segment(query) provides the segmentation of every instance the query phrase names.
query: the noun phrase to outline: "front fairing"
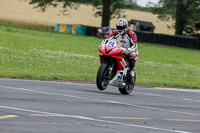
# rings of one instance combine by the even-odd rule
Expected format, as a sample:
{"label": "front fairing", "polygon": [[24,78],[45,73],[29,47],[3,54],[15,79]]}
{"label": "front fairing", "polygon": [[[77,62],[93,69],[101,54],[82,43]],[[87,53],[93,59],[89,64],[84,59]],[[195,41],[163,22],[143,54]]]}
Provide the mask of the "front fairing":
{"label": "front fairing", "polygon": [[110,56],[118,56],[123,57],[123,54],[121,48],[120,50],[120,46],[116,46],[111,50],[109,51],[107,55]]}
{"label": "front fairing", "polygon": [[106,53],[105,45],[100,45],[98,48],[99,52],[103,55],[106,55],[107,51]]}
{"label": "front fairing", "polygon": [[104,59],[101,59],[105,56],[106,57],[110,57],[115,59],[117,66],[117,70],[122,70],[128,67],[128,62],[127,64],[126,58],[125,60],[121,49],[120,50],[120,46],[116,46],[111,49],[111,50],[106,48],[106,46],[100,45],[99,48],[99,52],[101,53],[100,56],[100,61],[102,64],[102,60]]}
{"label": "front fairing", "polygon": [[109,48],[105,45],[100,45],[98,49],[101,54],[107,56],[123,56],[122,49],[121,51],[120,46],[116,46],[111,49]]}

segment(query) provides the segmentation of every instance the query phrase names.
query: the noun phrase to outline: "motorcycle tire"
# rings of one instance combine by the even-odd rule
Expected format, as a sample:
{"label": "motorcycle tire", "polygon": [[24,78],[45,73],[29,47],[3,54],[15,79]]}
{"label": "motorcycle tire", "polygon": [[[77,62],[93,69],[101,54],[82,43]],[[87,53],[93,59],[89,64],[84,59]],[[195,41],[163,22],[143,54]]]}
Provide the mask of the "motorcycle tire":
{"label": "motorcycle tire", "polygon": [[133,78],[131,83],[126,83],[128,84],[124,87],[123,88],[119,88],[119,92],[124,95],[127,95],[131,93],[134,88],[136,79],[136,73],[135,71],[135,76]]}
{"label": "motorcycle tire", "polygon": [[103,62],[99,68],[96,79],[97,88],[102,91],[106,89],[109,83],[110,79],[106,79],[106,77],[108,74],[108,65],[104,63]]}

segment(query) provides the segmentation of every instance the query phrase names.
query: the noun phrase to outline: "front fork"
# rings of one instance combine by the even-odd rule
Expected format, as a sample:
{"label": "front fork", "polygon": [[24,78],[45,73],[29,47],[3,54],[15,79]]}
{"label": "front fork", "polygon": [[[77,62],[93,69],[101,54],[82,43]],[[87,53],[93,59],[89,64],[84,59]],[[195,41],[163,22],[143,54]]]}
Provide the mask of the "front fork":
{"label": "front fork", "polygon": [[114,75],[113,74],[114,63],[111,65],[108,64],[108,73],[107,77],[110,81],[112,79]]}
{"label": "front fork", "polygon": [[101,53],[99,56],[100,56],[100,62],[101,64],[104,63],[108,65],[108,75],[105,77],[110,80],[113,78],[114,63],[112,58],[105,56],[104,57]]}
{"label": "front fork", "polygon": [[113,70],[114,66],[114,64],[113,62],[111,66],[109,66],[108,71],[109,69],[109,74],[111,74]]}

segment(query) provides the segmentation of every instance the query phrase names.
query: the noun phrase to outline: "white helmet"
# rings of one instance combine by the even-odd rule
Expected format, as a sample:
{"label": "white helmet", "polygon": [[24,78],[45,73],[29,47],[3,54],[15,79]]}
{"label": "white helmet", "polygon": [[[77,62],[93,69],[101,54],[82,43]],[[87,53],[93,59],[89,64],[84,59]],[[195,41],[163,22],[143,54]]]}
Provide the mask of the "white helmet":
{"label": "white helmet", "polygon": [[117,21],[116,26],[116,28],[119,34],[123,35],[124,34],[128,31],[128,23],[126,19],[121,18]]}

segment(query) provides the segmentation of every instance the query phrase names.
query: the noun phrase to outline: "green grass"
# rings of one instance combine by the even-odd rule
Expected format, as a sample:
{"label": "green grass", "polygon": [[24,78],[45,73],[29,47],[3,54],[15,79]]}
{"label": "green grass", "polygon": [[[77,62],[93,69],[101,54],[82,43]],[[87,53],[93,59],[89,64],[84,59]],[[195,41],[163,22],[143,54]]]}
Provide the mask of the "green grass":
{"label": "green grass", "polygon": [[[43,79],[75,80],[94,80],[99,66],[99,53],[97,49],[102,40],[94,37],[78,36],[49,32],[32,30],[0,25],[0,77],[11,78],[20,78]],[[144,85],[156,87],[167,87],[200,88],[200,51],[180,48],[138,43],[139,51],[139,59],[136,64],[137,79],[136,84],[139,85]]]}

